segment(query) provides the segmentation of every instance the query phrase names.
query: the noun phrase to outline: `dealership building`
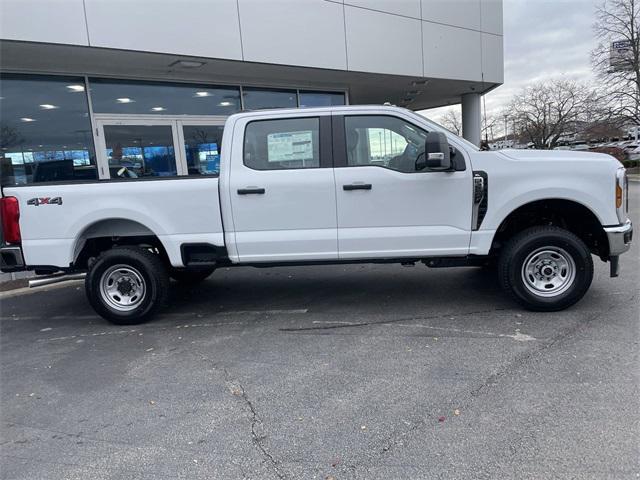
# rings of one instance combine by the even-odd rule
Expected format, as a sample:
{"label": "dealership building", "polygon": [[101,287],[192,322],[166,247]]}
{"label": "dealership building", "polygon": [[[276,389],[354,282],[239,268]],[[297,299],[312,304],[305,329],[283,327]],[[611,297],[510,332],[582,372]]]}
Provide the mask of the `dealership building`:
{"label": "dealership building", "polygon": [[269,108],[391,103],[414,110],[462,103],[464,137],[476,143],[480,142],[480,96],[503,83],[502,0],[31,0],[1,0],[0,5],[0,159],[4,185],[74,179],[83,180],[108,179],[118,175],[111,167],[126,160],[148,162],[154,166],[147,171],[157,176],[216,174],[219,160],[220,140],[226,116],[244,110]]}

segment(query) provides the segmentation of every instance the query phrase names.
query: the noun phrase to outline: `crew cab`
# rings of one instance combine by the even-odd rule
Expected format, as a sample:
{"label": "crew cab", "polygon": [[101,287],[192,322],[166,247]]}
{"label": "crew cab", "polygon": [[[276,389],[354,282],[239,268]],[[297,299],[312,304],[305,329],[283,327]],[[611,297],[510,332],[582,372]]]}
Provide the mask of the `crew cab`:
{"label": "crew cab", "polygon": [[242,265],[258,267],[331,263],[370,262],[423,263],[430,267],[467,266],[495,266],[503,289],[525,308],[546,312],[569,307],[585,295],[593,278],[593,254],[609,264],[612,278],[618,275],[620,255],[629,249],[632,235],[625,170],[617,160],[605,154],[568,151],[508,150],[484,151],[412,111],[389,106],[354,106],[245,112],[229,116],[224,127],[219,170],[210,176],[137,177],[130,164],[117,167],[109,180],[57,181],[3,186],[1,204],[4,243],[0,249],[1,271],[33,270],[38,274],[86,272],[86,295],[97,313],[118,325],[146,321],[168,301],[172,279],[181,282],[201,282],[217,268]]}

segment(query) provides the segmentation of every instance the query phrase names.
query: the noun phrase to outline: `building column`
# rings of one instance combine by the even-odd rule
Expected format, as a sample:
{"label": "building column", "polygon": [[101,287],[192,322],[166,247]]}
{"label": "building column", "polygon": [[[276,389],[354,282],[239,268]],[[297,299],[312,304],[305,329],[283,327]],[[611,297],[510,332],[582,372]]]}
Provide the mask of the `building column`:
{"label": "building column", "polygon": [[463,136],[464,138],[477,146],[480,146],[481,136],[481,98],[480,94],[474,93],[471,93],[462,95],[462,124]]}

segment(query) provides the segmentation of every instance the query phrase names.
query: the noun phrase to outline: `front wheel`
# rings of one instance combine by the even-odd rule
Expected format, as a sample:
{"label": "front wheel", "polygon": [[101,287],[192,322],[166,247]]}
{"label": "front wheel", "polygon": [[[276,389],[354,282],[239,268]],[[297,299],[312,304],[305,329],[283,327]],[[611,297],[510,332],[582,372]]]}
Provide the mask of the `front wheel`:
{"label": "front wheel", "polygon": [[159,256],[143,248],[131,247],[117,247],[102,253],[91,267],[86,277],[85,288],[88,299],[96,312],[104,318],[115,324],[124,325],[130,325],[142,323],[150,318],[166,302],[169,286],[167,269]]}
{"label": "front wheel", "polygon": [[589,249],[580,238],[568,231],[558,227],[546,226],[544,227],[532,227],[518,234],[507,243],[500,257],[498,268],[499,279],[503,289],[509,293],[525,308],[536,311],[556,311],[564,309],[579,301],[587,291],[593,279],[593,263]]}

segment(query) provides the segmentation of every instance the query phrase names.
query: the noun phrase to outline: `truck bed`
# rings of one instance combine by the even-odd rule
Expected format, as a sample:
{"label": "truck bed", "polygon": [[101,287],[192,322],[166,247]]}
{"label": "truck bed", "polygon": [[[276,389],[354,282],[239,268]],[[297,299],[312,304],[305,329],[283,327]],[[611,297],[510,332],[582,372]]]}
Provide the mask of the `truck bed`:
{"label": "truck bed", "polygon": [[44,265],[65,268],[69,266],[87,238],[120,235],[156,235],[162,243],[173,266],[182,266],[180,245],[185,242],[205,243],[217,246],[224,246],[224,239],[218,189],[219,183],[216,177],[190,177],[182,179],[168,179],[156,178],[134,181],[120,180],[66,184],[39,184],[3,188],[3,196],[16,196],[21,206],[21,216],[20,223],[24,256],[26,265]]}

